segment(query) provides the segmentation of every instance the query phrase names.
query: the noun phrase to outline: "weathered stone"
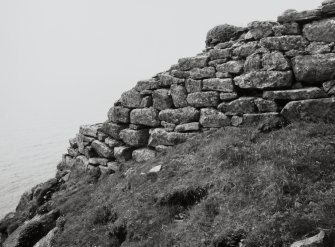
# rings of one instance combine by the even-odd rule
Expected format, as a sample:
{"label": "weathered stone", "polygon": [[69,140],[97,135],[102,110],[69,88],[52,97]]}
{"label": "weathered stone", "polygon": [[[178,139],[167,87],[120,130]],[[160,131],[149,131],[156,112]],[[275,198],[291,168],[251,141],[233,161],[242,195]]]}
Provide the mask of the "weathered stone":
{"label": "weathered stone", "polygon": [[79,155],[80,154],[78,149],[70,148],[69,149],[68,147],[67,152],[71,157],[75,157]]}
{"label": "weathered stone", "polygon": [[86,169],[86,168],[88,165],[88,160],[85,156],[81,155],[79,157],[78,155],[75,159],[75,163],[80,170],[80,168],[82,169]]}
{"label": "weathered stone", "polygon": [[199,111],[196,109],[192,107],[184,107],[186,108],[172,109],[168,109],[164,110],[159,113],[159,119],[163,121],[175,124],[180,124],[198,121],[199,119]]}
{"label": "weathered stone", "polygon": [[244,71],[247,72],[256,71],[261,69],[261,65],[262,59],[260,54],[253,54],[249,56],[248,56],[245,62],[244,67]]}
{"label": "weathered stone", "polygon": [[128,125],[129,129],[138,130],[146,128],[144,127],[146,126],[135,124],[130,124]]}
{"label": "weathered stone", "polygon": [[214,49],[224,49],[232,47],[236,42],[234,41],[226,41],[228,42],[219,43],[216,45],[215,45]]}
{"label": "weathered stone", "polygon": [[319,54],[330,53],[331,51],[332,45],[330,44],[326,44],[322,42],[311,42],[306,49],[306,51],[310,54]]}
{"label": "weathered stone", "polygon": [[76,137],[69,139],[69,141],[70,147],[74,148],[78,148],[77,139]]}
{"label": "weathered stone", "polygon": [[220,103],[217,108],[219,111],[225,113],[227,111],[228,103],[226,102],[222,102],[224,103]]}
{"label": "weathered stone", "polygon": [[253,125],[257,125],[262,122],[267,121],[271,120],[269,119],[274,119],[279,117],[279,113],[275,112],[267,112],[269,113],[255,114],[243,114],[243,124],[248,126]]}
{"label": "weathered stone", "polygon": [[216,77],[221,79],[232,78],[232,75],[226,72],[222,73],[224,72],[217,72],[216,75]]}
{"label": "weathered stone", "polygon": [[129,123],[130,119],[130,109],[128,108],[123,107],[119,106],[115,106],[110,109],[108,113],[108,117],[109,121],[111,121],[115,123]]}
{"label": "weathered stone", "polygon": [[268,49],[273,50],[283,51],[296,50],[301,50],[305,48],[308,44],[308,42],[304,37],[297,35],[285,35],[287,36],[273,37],[269,37],[261,39],[260,45]]}
{"label": "weathered stone", "polygon": [[239,46],[233,50],[233,55],[239,57],[247,57],[254,53],[258,47],[258,42],[256,41],[254,42],[249,42],[245,44],[243,44]]}
{"label": "weathered stone", "polygon": [[274,100],[267,100],[259,98],[258,98],[254,101],[257,107],[258,111],[263,113],[264,112],[276,112],[278,109],[278,107]]}
{"label": "weathered stone", "polygon": [[231,58],[232,54],[232,49],[230,48],[226,48],[228,49],[214,49],[210,51],[210,54],[211,60],[215,60]]}
{"label": "weathered stone", "polygon": [[99,130],[100,130],[102,126],[101,124],[96,124],[94,125],[84,125],[80,126],[79,133],[86,136],[97,138],[98,129]]}
{"label": "weathered stone", "polygon": [[176,125],[175,131],[178,132],[183,132],[194,131],[198,131],[200,128],[200,126],[198,122],[191,122],[193,123],[189,123],[181,124],[177,126]]}
{"label": "weathered stone", "polygon": [[244,28],[234,26],[226,24],[222,25],[220,25],[215,27],[208,31],[206,39],[206,45],[209,46],[214,46],[220,43],[221,43],[236,39],[241,35],[244,30]]}
{"label": "weathered stone", "polygon": [[108,160],[109,159],[101,158],[90,158],[88,161],[89,164],[95,166],[107,166]]}
{"label": "weathered stone", "polygon": [[91,146],[88,146],[84,148],[84,152],[82,153],[86,156],[85,157],[89,158],[94,157],[97,155],[95,151]]}
{"label": "weathered stone", "polygon": [[107,167],[115,172],[119,171],[119,163],[117,162],[108,162],[107,165]]}
{"label": "weathered stone", "polygon": [[203,127],[212,128],[217,128],[226,126],[230,125],[230,118],[228,117],[223,113],[217,110],[209,108],[203,108],[205,109],[201,109],[200,118],[200,123]]}
{"label": "weathered stone", "polygon": [[277,25],[279,24],[275,22],[265,21],[255,21],[248,24],[248,26],[249,32],[253,38],[257,40],[259,39],[273,35],[273,29],[272,31],[273,26]]}
{"label": "weathered stone", "polygon": [[244,75],[237,77],[234,78],[235,85],[236,85],[241,88],[268,89],[273,88],[277,88],[290,87],[292,83],[292,72],[290,71],[283,72],[277,71],[255,71]]}
{"label": "weathered stone", "polygon": [[133,148],[125,146],[120,146],[122,147],[115,147],[114,150],[115,160],[116,158],[117,162],[125,162],[132,159],[132,154]]}
{"label": "weathered stone", "polygon": [[208,63],[209,66],[215,67],[220,64],[222,64],[228,61],[228,58],[223,58],[225,59],[219,59],[213,60]]}
{"label": "weathered stone", "polygon": [[122,144],[122,142],[118,140],[116,140],[112,138],[109,137],[105,139],[105,143],[111,148],[118,147],[116,146],[121,146]]}
{"label": "weathered stone", "polygon": [[97,154],[101,157],[108,158],[106,159],[114,158],[113,150],[112,150],[104,143],[97,140],[96,140],[92,142],[91,146]]}
{"label": "weathered stone", "polygon": [[159,87],[158,82],[156,79],[152,78],[151,79],[139,81],[135,87],[135,91],[136,90],[139,92],[141,92],[145,90],[151,90],[155,89]]}
{"label": "weathered stone", "polygon": [[190,72],[189,71],[173,70],[171,71],[170,72],[170,73],[173,77],[181,79],[185,79],[189,78],[190,74]]}
{"label": "weathered stone", "polygon": [[121,97],[121,102],[122,106],[129,108],[137,108],[141,107],[142,98],[139,92],[134,89],[131,89],[131,90],[124,92]]}
{"label": "weathered stone", "polygon": [[169,90],[167,89],[158,89],[153,92],[153,106],[155,109],[162,110],[167,109],[172,107],[173,103],[172,98],[169,94]]}
{"label": "weathered stone", "polygon": [[300,27],[299,29],[299,24],[295,22],[289,22],[281,25],[275,26],[272,28],[275,34],[275,36],[292,35],[297,35],[301,34]]}
{"label": "weathered stone", "polygon": [[335,40],[335,18],[333,17],[334,18],[325,19],[304,25],[303,32],[306,38],[311,41],[330,42],[334,42]]}
{"label": "weathered stone", "polygon": [[100,141],[105,141],[105,140],[108,136],[104,133],[100,131],[99,131],[97,135],[97,139]]}
{"label": "weathered stone", "polygon": [[331,123],[335,123],[335,98],[327,98],[323,99],[313,99],[298,101],[294,101],[290,102],[285,106],[281,112],[282,115],[290,122],[302,120],[313,121],[317,121],[324,120]]}
{"label": "weathered stone", "polygon": [[130,121],[132,124],[136,124],[148,126],[153,127],[159,126],[160,122],[158,118],[158,111],[153,108],[146,108],[142,109],[135,109],[131,111],[130,116]]}
{"label": "weathered stone", "polygon": [[162,126],[164,127],[166,131],[170,132],[174,131],[176,125],[175,124],[163,121],[161,121],[161,126]]}
{"label": "weathered stone", "polygon": [[317,9],[313,10],[309,10],[300,12],[298,12],[294,10],[285,11],[282,15],[278,17],[278,22],[306,22],[315,20],[320,19],[322,14],[321,10]]}
{"label": "weathered stone", "polygon": [[286,57],[292,58],[298,56],[308,55],[308,52],[304,50],[289,50],[291,51],[286,51],[285,54]]}
{"label": "weathered stone", "polygon": [[199,80],[188,79],[187,81],[186,79],[185,86],[188,93],[199,92],[201,91],[202,87],[202,82],[203,81]]}
{"label": "weathered stone", "polygon": [[188,95],[187,100],[188,104],[194,107],[198,107],[196,108],[203,107],[215,107],[218,105],[219,101],[219,96],[218,92],[214,92],[208,91],[210,92],[198,92],[192,93]]}
{"label": "weathered stone", "polygon": [[328,15],[334,15],[335,13],[335,2],[330,2],[332,3],[324,4],[321,9],[321,10],[323,14]]}
{"label": "weathered stone", "polygon": [[236,127],[241,125],[243,122],[243,117],[237,116],[232,116],[231,121],[232,126]]}
{"label": "weathered stone", "polygon": [[196,68],[191,70],[190,73],[190,78],[193,79],[197,80],[201,79],[214,78],[215,76],[215,68],[211,67],[207,67],[200,69]]}
{"label": "weathered stone", "polygon": [[90,143],[94,141],[94,138],[92,138],[85,136],[82,134],[77,134],[76,136],[76,140],[78,147],[79,152],[83,154],[84,154],[84,151],[85,147],[89,145]]}
{"label": "weathered stone", "polygon": [[137,162],[143,162],[151,160],[155,158],[156,156],[156,151],[153,150],[148,148],[144,148],[140,149],[137,149],[132,152],[132,158]]}
{"label": "weathered stone", "polygon": [[176,108],[186,107],[187,105],[187,100],[186,102],[187,95],[187,91],[184,86],[180,85],[172,84],[170,92],[172,97],[173,103]]}
{"label": "weathered stone", "polygon": [[183,133],[171,132],[167,132],[166,130],[159,128],[157,129],[153,129],[150,136],[149,143],[148,145],[154,147],[159,146],[157,145],[173,146],[180,143],[185,142],[190,136],[189,134]]}
{"label": "weathered stone", "polygon": [[104,174],[109,175],[114,173],[116,172],[112,169],[106,166],[99,166],[99,167],[101,174]]}
{"label": "weathered stone", "polygon": [[207,55],[202,55],[200,56],[183,58],[179,59],[178,63],[181,70],[190,70],[194,68],[202,68],[207,66],[209,60],[209,56]]}
{"label": "weathered stone", "polygon": [[217,71],[219,72],[235,74],[241,74],[243,71],[244,65],[244,61],[230,61],[228,62],[217,66]]}
{"label": "weathered stone", "polygon": [[299,100],[310,99],[323,98],[327,96],[325,92],[321,89],[316,87],[310,87],[312,88],[307,88],[288,90],[269,91],[265,91],[263,94],[263,98],[269,99],[280,100],[288,100],[292,101]]}
{"label": "weathered stone", "polygon": [[226,92],[229,93],[234,91],[234,88],[232,79],[220,79],[214,78],[216,79],[209,79],[203,80],[203,90],[216,91]]}
{"label": "weathered stone", "polygon": [[229,101],[237,98],[238,96],[236,92],[233,92],[229,93],[220,93],[220,100],[225,101]]}
{"label": "weathered stone", "polygon": [[106,123],[103,124],[102,131],[109,136],[117,140],[120,140],[119,134],[121,130],[126,128],[126,125],[121,124],[111,123],[106,122]]}
{"label": "weathered stone", "polygon": [[255,98],[249,97],[242,97],[240,98],[235,100],[227,104],[226,115],[239,115],[247,113],[254,113],[256,112],[256,108],[255,101],[254,103]]}
{"label": "weathered stone", "polygon": [[170,75],[166,73],[164,73],[159,75],[159,79],[158,82],[160,87],[169,87],[173,84],[183,84],[185,80],[183,79],[177,78]]}
{"label": "weathered stone", "polygon": [[125,129],[120,132],[120,137],[123,141],[125,143],[131,146],[138,147],[146,146],[148,142],[149,136],[149,130],[147,129],[135,130],[129,129]]}
{"label": "weathered stone", "polygon": [[282,71],[286,70],[290,68],[289,62],[287,60],[281,52],[276,51],[274,52],[268,53],[263,55],[262,64],[263,64],[263,68],[267,70],[273,70]]}
{"label": "weathered stone", "polygon": [[331,95],[335,94],[335,80],[331,80],[333,81],[328,81],[323,83],[323,88],[326,93],[330,95]]}
{"label": "weathered stone", "polygon": [[317,54],[319,55],[299,56],[293,59],[293,68],[296,79],[301,82],[314,83],[335,79],[335,70],[334,72],[335,64],[335,54]]}

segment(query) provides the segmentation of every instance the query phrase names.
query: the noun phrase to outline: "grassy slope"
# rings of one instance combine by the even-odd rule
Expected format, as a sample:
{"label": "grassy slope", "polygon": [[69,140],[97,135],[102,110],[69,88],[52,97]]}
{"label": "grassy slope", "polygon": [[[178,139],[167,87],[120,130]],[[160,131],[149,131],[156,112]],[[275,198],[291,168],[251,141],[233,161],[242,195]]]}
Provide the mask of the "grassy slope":
{"label": "grassy slope", "polygon": [[[63,232],[58,236],[56,246],[121,246],[156,246],[235,246],[240,239],[244,239],[247,246],[284,246],[298,239],[317,233],[319,228],[331,228],[335,223],[335,125],[299,123],[290,125],[280,130],[267,134],[260,134],[254,142],[249,141],[253,131],[246,128],[227,128],[214,132],[210,132],[177,147],[153,161],[141,164],[127,163],[123,168],[123,172],[106,177],[88,186],[89,178],[73,178],[68,184],[67,188],[55,195],[56,206],[60,208],[66,220]],[[163,165],[162,171],[157,176],[140,174],[157,165]]]}

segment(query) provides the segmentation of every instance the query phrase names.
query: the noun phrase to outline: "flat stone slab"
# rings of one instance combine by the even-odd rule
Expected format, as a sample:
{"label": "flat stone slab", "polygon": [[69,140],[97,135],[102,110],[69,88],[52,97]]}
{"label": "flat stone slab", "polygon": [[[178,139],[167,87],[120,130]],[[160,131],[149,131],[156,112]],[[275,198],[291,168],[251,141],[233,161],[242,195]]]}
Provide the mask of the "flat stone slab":
{"label": "flat stone slab", "polygon": [[292,100],[290,101],[309,99],[314,99],[327,97],[327,94],[322,89],[315,87],[310,87],[312,88],[307,88],[288,90],[268,91],[263,92],[263,98],[267,99],[280,100]]}
{"label": "flat stone slab", "polygon": [[181,124],[198,121],[200,115],[199,111],[195,108],[191,107],[184,107],[186,108],[172,109],[168,109],[164,110],[159,113],[159,119],[166,122],[176,124]]}
{"label": "flat stone slab", "polygon": [[[335,17],[330,18],[317,21],[304,25],[303,32],[306,38],[311,41],[329,42],[334,42],[335,40]],[[335,7],[334,10],[335,12]]]}
{"label": "flat stone slab", "polygon": [[203,90],[212,91],[217,91],[230,93],[234,91],[234,88],[232,79],[220,79],[216,78],[214,79],[209,79],[203,80]]}
{"label": "flat stone slab", "polygon": [[148,142],[149,136],[149,130],[147,129],[134,130],[132,129],[125,129],[120,132],[120,137],[124,143],[134,147],[139,147],[146,146]]}
{"label": "flat stone slab", "polygon": [[290,87],[292,83],[292,72],[290,71],[254,71],[247,74],[240,76],[234,78],[234,81],[237,86],[241,88],[250,89],[266,89],[277,88]]}
{"label": "flat stone slab", "polygon": [[207,55],[203,55],[201,56],[191,57],[183,58],[179,59],[178,63],[181,70],[190,70],[194,68],[202,68],[207,66],[209,60],[209,56]]}
{"label": "flat stone slab", "polygon": [[130,121],[132,124],[136,124],[141,125],[153,127],[159,126],[160,122],[158,118],[158,111],[155,109],[151,107],[152,108],[136,109],[132,110],[130,114]]}
{"label": "flat stone slab", "polygon": [[197,92],[188,94],[187,99],[188,104],[192,106],[197,108],[202,107],[216,107],[219,103],[219,93],[217,92],[210,91],[208,92]]}
{"label": "flat stone slab", "polygon": [[223,64],[217,66],[216,68],[218,72],[225,73],[236,74],[241,74],[243,72],[244,66],[244,61],[238,60],[240,61],[230,61]]}
{"label": "flat stone slab", "polygon": [[308,41],[302,36],[296,35],[285,35],[287,36],[273,37],[269,37],[261,39],[260,44],[262,46],[270,50],[284,51],[297,50],[302,50],[308,45]]}
{"label": "flat stone slab", "polygon": [[305,121],[318,121],[322,120],[326,121],[330,123],[335,123],[335,98],[325,98],[323,99],[313,99],[298,101],[293,101],[288,103],[283,109],[281,113],[287,120],[291,122],[304,120]]}
{"label": "flat stone slab", "polygon": [[316,55],[298,56],[293,59],[293,70],[297,81],[310,83],[311,84],[330,80],[335,79],[335,75],[334,71],[335,65],[335,54],[318,54]]}
{"label": "flat stone slab", "polygon": [[192,123],[187,123],[178,125],[175,127],[175,131],[177,132],[181,132],[198,131],[200,129],[200,125],[199,122],[194,122]]}
{"label": "flat stone slab", "polygon": [[282,22],[280,23],[287,22],[306,22],[316,20],[321,18],[322,14],[321,10],[320,9],[316,9],[314,10],[308,10],[299,12],[295,11],[285,11],[282,15],[277,18],[278,22]]}

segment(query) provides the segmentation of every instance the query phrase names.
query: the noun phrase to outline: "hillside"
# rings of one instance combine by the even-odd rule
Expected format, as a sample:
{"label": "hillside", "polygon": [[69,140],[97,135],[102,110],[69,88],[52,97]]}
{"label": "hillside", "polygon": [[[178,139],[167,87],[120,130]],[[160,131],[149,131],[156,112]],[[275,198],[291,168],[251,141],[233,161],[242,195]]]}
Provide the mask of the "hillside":
{"label": "hillside", "polygon": [[34,187],[23,195],[15,211],[0,221],[0,242],[3,247],[82,246],[241,246],[335,246],[333,185],[335,160],[335,46],[335,0],[325,0],[318,9],[300,12],[289,10],[280,15],[277,21],[254,21],[244,28],[225,24],[214,27],[207,33],[205,50],[193,57],[182,58],[168,70],[157,74],[150,79],[138,81],[132,89],[123,93],[109,110],[107,120],[102,123],[81,126],[77,135],[69,141],[70,145],[58,166],[55,178]]}

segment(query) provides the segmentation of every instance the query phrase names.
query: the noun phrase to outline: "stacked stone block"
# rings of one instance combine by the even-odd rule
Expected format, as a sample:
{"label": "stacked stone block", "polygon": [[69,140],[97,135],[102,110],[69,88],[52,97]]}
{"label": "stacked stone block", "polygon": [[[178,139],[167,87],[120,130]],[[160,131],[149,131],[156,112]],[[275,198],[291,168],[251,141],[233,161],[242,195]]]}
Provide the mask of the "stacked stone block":
{"label": "stacked stone block", "polygon": [[319,9],[300,12],[289,10],[278,17],[278,22],[258,21],[250,23],[247,28],[243,28],[226,25],[217,26],[208,32],[206,43],[206,50],[194,57],[182,58],[167,71],[158,74],[151,79],[139,81],[134,88],[122,94],[121,99],[115,103],[108,113],[108,120],[102,124],[81,127],[76,138],[70,140],[70,147],[62,162],[70,166],[81,164],[86,169],[99,169],[106,174],[115,171],[120,163],[133,159],[139,163],[154,158],[158,152],[185,141],[198,133],[207,129],[229,126],[254,125],[264,120],[283,116],[287,121],[306,120],[325,120],[335,123],[335,0],[326,0]]}

